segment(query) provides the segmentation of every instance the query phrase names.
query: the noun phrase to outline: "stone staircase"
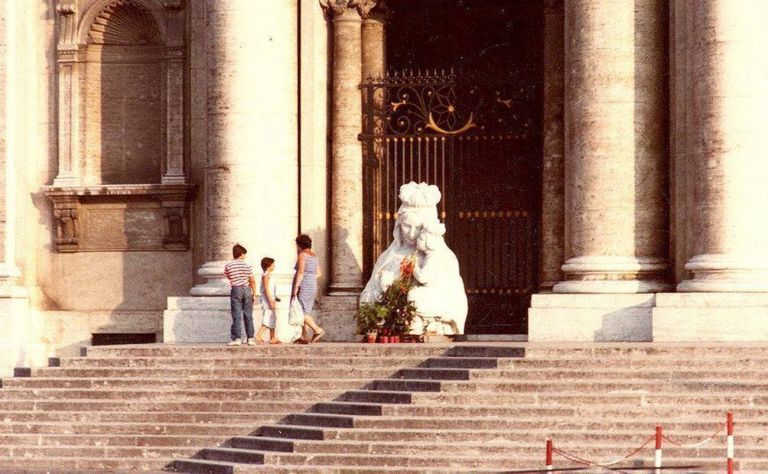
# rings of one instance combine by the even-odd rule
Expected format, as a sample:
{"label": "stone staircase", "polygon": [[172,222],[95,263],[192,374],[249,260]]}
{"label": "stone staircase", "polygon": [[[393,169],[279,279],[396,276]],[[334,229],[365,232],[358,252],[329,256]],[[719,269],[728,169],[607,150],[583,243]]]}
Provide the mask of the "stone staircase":
{"label": "stone staircase", "polygon": [[[557,448],[591,460],[613,460],[644,444],[659,423],[672,440],[687,446],[707,438],[720,428],[729,409],[736,418],[736,460],[742,472],[768,472],[768,345],[593,344],[589,345],[483,343],[447,345],[323,343],[307,346],[260,346],[254,347],[142,345],[89,348],[86,357],[52,359],[52,367],[33,370],[28,376],[3,380],[0,395],[0,472],[92,472],[166,469],[187,472],[446,472],[532,470],[543,469],[545,439],[552,437]],[[722,431],[709,444],[696,448],[681,448],[665,441],[664,466],[691,466],[675,472],[723,472],[725,464],[725,437]],[[653,461],[652,443],[632,458],[611,467],[647,468]],[[556,455],[555,469],[584,467]]]}

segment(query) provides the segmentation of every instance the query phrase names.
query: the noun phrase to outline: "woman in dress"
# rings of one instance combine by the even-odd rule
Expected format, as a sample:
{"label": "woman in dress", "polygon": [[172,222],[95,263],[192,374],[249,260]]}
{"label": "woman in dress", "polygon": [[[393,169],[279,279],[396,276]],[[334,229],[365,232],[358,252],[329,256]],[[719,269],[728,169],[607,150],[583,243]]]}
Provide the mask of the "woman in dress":
{"label": "woman in dress", "polygon": [[[302,327],[302,336],[294,342],[301,344],[307,344],[311,342],[317,342],[324,336],[325,332],[314,320],[310,314],[312,312],[317,291],[317,279],[321,274],[318,258],[316,254],[312,249],[312,240],[308,235],[302,234],[295,239],[297,250],[297,262],[295,268],[296,272],[293,284],[292,296],[298,298],[304,312],[304,324]],[[308,338],[308,327],[313,330],[313,335],[310,341]]]}

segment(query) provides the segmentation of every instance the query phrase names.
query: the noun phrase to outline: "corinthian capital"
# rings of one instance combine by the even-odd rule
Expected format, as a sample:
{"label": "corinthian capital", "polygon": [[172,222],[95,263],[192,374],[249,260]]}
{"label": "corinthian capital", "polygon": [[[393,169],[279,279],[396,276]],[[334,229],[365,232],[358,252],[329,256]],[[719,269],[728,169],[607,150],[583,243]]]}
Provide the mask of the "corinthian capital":
{"label": "corinthian capital", "polygon": [[320,5],[332,16],[338,16],[352,9],[356,9],[359,14],[364,18],[368,16],[370,12],[376,5],[378,0],[320,0]]}

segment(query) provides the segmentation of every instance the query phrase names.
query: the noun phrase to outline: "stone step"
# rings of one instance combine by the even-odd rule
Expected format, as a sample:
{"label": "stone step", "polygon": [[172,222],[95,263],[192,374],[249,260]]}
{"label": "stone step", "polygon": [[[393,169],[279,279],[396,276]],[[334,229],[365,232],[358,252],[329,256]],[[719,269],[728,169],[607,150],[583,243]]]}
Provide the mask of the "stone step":
{"label": "stone step", "polygon": [[74,423],[139,423],[143,422],[166,423],[249,423],[254,426],[265,422],[269,423],[286,416],[290,412],[276,413],[224,412],[111,412],[85,411],[34,411],[32,412],[0,412],[0,422],[7,423],[69,422]]}
{"label": "stone step", "polygon": [[[113,357],[83,357],[58,359],[51,367],[70,368],[210,368],[249,367],[262,367],[281,368],[285,367],[326,368],[375,367],[379,368],[416,366],[424,361],[424,357],[392,357],[368,356],[326,357],[311,354],[277,357],[270,355],[253,354],[248,356],[232,357],[191,358],[187,357],[138,357],[126,359],[121,359]],[[494,359],[478,358],[493,361]]]}
{"label": "stone step", "polygon": [[281,379],[259,378],[170,378],[166,379],[156,378],[152,379],[128,378],[51,378],[33,377],[8,379],[3,380],[3,388],[66,389],[82,389],[86,388],[99,389],[137,388],[142,387],[155,388],[191,389],[276,390],[300,390],[309,386],[316,390],[335,390],[358,389],[366,386],[370,379],[364,378],[301,378]]}
{"label": "stone step", "polygon": [[[456,417],[489,417],[510,418],[535,416],[540,417],[577,418],[581,419],[598,418],[621,418],[634,417],[654,418],[660,420],[674,419],[683,416],[690,418],[724,421],[728,408],[702,408],[671,406],[653,406],[633,407],[604,405],[576,406],[496,405],[457,406],[453,405],[427,405],[383,404],[356,402],[335,401],[315,404],[309,411],[318,413],[372,416],[428,416],[449,418]],[[768,408],[740,407],[733,410],[736,420],[754,419],[768,419]]]}
{"label": "stone step", "polygon": [[[401,429],[455,429],[464,426],[471,426],[476,429],[502,429],[519,430],[542,429],[575,429],[588,427],[600,427],[607,430],[612,429],[631,429],[652,433],[656,425],[661,423],[657,417],[643,418],[602,418],[598,420],[564,419],[558,417],[546,418],[533,415],[529,418],[473,417],[378,417],[355,416],[353,426],[357,428],[392,428],[397,427]],[[687,417],[673,420],[663,420],[665,429],[673,431],[698,430],[705,430],[717,425],[717,421],[709,420],[689,419]],[[739,421],[739,431],[754,433],[768,428],[768,419],[756,420],[747,419]]]}
{"label": "stone step", "polygon": [[[339,401],[337,402],[324,402],[315,404],[309,411],[316,413],[333,414],[354,415],[382,416],[385,407],[381,404],[377,404]],[[441,411],[447,415],[452,413],[448,408]]]}
{"label": "stone step", "polygon": [[163,446],[159,447],[149,446],[134,447],[124,446],[49,446],[11,445],[0,445],[0,458],[21,458],[52,457],[64,458],[71,457],[104,458],[167,458],[188,457],[200,450],[196,447],[172,446]]}
{"label": "stone step", "polygon": [[[716,357],[704,357],[697,359],[671,356],[657,357],[597,358],[578,358],[556,357],[537,358],[529,357],[513,359],[497,359],[497,367],[501,369],[546,368],[585,370],[615,368],[634,369],[701,370],[731,370],[735,368],[742,369],[768,370],[768,357],[762,358],[728,357],[724,356]],[[444,360],[449,358],[440,357],[435,360]]]}
{"label": "stone step", "polygon": [[53,465],[60,472],[71,473],[81,471],[89,471],[102,473],[107,472],[156,471],[173,464],[174,458],[112,458],[64,457],[41,457],[24,459],[0,458],[0,472],[8,473],[15,469],[26,473],[32,470],[39,470],[50,473]]}
{"label": "stone step", "polygon": [[267,367],[260,368],[250,367],[197,368],[49,368],[35,369],[32,374],[34,378],[65,378],[112,379],[116,378],[151,379],[181,379],[194,378],[209,379],[214,378],[247,379],[294,379],[298,378],[315,379],[327,378],[334,379],[344,378],[355,379],[364,379],[384,377],[394,377],[400,369],[396,368],[362,368],[358,367],[328,368],[321,366],[313,368],[297,368],[288,366],[283,368]]}
{"label": "stone step", "polygon": [[[441,453],[423,452],[412,456],[404,455],[392,455],[370,454],[359,455],[347,453],[339,454],[309,454],[270,452],[221,447],[205,449],[198,455],[203,459],[208,460],[241,463],[279,465],[285,464],[296,465],[318,465],[389,467],[424,468],[438,469],[443,468],[454,469],[461,468],[469,470],[478,469],[493,469],[506,470],[512,468],[538,466],[542,467],[541,452],[524,455],[516,455],[514,459],[507,456],[479,456],[453,455],[447,456]],[[684,465],[718,465],[722,470],[723,464],[722,457],[712,458],[698,458],[684,457],[666,460],[668,464],[674,463]],[[653,455],[651,451],[644,461],[646,466],[653,465]],[[630,461],[625,466],[630,467]]]}
{"label": "stone step", "polygon": [[14,401],[4,400],[0,406],[0,419],[5,412],[34,412],[81,411],[108,412],[166,412],[170,411],[191,412],[225,412],[270,413],[299,412],[305,411],[313,406],[314,402],[298,401],[293,402],[287,401],[260,400],[256,401],[198,401],[176,402],[172,401],[98,400],[30,400]]}
{"label": "stone step", "polygon": [[[412,364],[412,366],[418,365],[425,368],[466,368],[489,369],[494,369],[500,367],[501,361],[508,360],[504,359],[483,357],[456,357],[440,357],[430,358],[418,364]],[[511,361],[516,359],[509,359]]]}
{"label": "stone step", "polygon": [[[615,430],[607,430],[601,426],[584,425],[552,428],[548,426],[525,430],[493,429],[474,428],[434,429],[389,428],[345,429],[325,428],[314,426],[264,425],[257,430],[255,436],[296,440],[324,440],[364,442],[402,442],[459,443],[512,442],[538,444],[543,445],[546,439],[551,437],[557,441],[566,440],[571,443],[588,446],[595,443],[606,443],[636,446],[638,440],[645,440],[656,431],[654,426],[639,427],[635,429],[621,427]],[[665,428],[666,434],[679,442],[690,444],[698,443],[712,436],[717,430],[716,424],[696,429],[685,430]],[[764,446],[768,438],[762,431],[746,433],[739,430],[737,446]],[[721,432],[719,438],[722,445],[724,437]]]}
{"label": "stone step", "polygon": [[[444,404],[453,405],[466,404],[470,405],[486,403],[493,405],[510,404],[532,404],[541,406],[556,405],[594,405],[598,404],[642,406],[649,405],[700,406],[715,406],[727,409],[740,406],[768,407],[768,397],[757,394],[725,394],[701,393],[694,391],[687,392],[651,391],[640,389],[608,392],[578,391],[565,389],[560,391],[546,392],[527,392],[523,393],[509,392],[449,392],[415,392],[410,396],[414,404]],[[369,390],[362,390],[360,401],[366,401],[363,396]]]}
{"label": "stone step", "polygon": [[170,435],[183,436],[187,435],[200,436],[231,436],[249,434],[253,432],[258,423],[219,424],[209,423],[165,423],[161,424],[155,423],[90,423],[74,424],[65,422],[37,423],[14,423],[0,423],[0,435],[13,434],[46,434],[57,435],[80,434],[84,435],[111,434],[116,436],[125,435]]}
{"label": "stone step", "polygon": [[308,390],[306,384],[303,391],[300,386],[294,390],[271,390],[223,389],[212,390],[204,389],[167,389],[160,390],[160,387],[135,390],[102,388],[89,390],[58,388],[34,389],[0,389],[0,399],[3,403],[7,400],[20,401],[55,401],[92,399],[97,400],[110,400],[159,401],[171,402],[175,400],[180,402],[197,401],[219,401],[223,400],[242,401],[278,400],[283,401],[324,400],[332,400],[344,393],[344,390]]}
{"label": "stone step", "polygon": [[160,447],[164,446],[171,447],[200,447],[223,444],[232,437],[224,435],[195,436],[191,435],[184,436],[164,435],[124,435],[102,434],[91,435],[81,434],[25,434],[0,434],[0,444],[10,445],[54,446],[61,447],[68,446],[77,448],[83,446],[95,446],[102,447],[113,446]]}
{"label": "stone step", "polygon": [[[295,356],[334,357],[376,356],[381,357],[421,357],[426,358],[447,355],[447,351],[454,350],[450,344],[375,344],[353,343],[322,343],[313,345],[301,346],[288,344],[275,346],[227,346],[223,344],[177,345],[150,344],[117,346],[93,346],[87,348],[87,356],[122,358],[145,357],[185,357],[191,359],[217,357],[252,357],[260,355],[276,356],[285,355]],[[517,357],[520,351],[519,346],[513,347],[502,346],[501,353]],[[475,353],[484,351],[470,348],[468,352]],[[450,355],[461,355],[463,350],[458,350]],[[493,348],[487,352],[495,352]]]}
{"label": "stone step", "polygon": [[525,349],[525,358],[546,358],[561,357],[569,359],[586,358],[616,359],[623,358],[664,357],[696,358],[709,359],[716,357],[731,357],[768,358],[768,347],[761,343],[738,342],[730,343],[717,342],[713,343],[704,342],[690,343],[656,343],[534,343],[518,344]]}
{"label": "stone step", "polygon": [[[233,448],[258,451],[283,452],[291,452],[299,454],[331,454],[336,453],[359,454],[405,455],[410,456],[438,452],[446,448],[446,443],[382,441],[372,442],[294,440],[282,438],[250,437],[234,437],[228,444]],[[451,450],[464,456],[510,457],[519,455],[535,457],[544,451],[545,443],[524,443],[511,439],[503,442],[462,442],[450,444]],[[580,442],[556,442],[557,447],[583,457],[594,459],[616,458],[643,445],[648,439],[636,437],[628,442],[620,443],[604,439],[598,446]],[[693,450],[697,456],[705,458],[718,458],[723,454],[724,436],[705,446]],[[737,452],[739,459],[768,459],[768,447],[754,447],[752,448],[739,448]],[[690,456],[692,452],[691,448],[681,448],[667,444],[663,450],[665,458],[671,459]],[[653,446],[649,446],[639,452],[644,455],[653,454]]]}
{"label": "stone step", "polygon": [[[436,472],[430,468],[376,467],[355,466],[353,469],[348,466],[334,466],[286,465],[277,466],[273,465],[250,465],[198,459],[184,459],[176,461],[174,468],[175,472],[216,474],[253,473],[267,472],[271,474],[290,474],[301,473],[328,474],[377,473],[418,474]],[[440,474],[466,474],[466,470],[457,470],[439,469]],[[476,470],[473,472],[497,472],[488,470]]]}
{"label": "stone step", "polygon": [[[760,379],[763,375],[768,374],[768,369],[750,369],[740,368],[736,372],[732,369],[727,370],[705,369],[701,370],[683,369],[670,370],[666,368],[624,369],[604,368],[600,370],[586,370],[551,368],[514,368],[516,369],[478,370],[467,371],[469,375],[465,380],[498,381],[554,380],[611,381],[629,379],[637,380],[668,381],[682,382],[691,380],[696,381],[711,381],[715,383],[749,382]],[[430,369],[403,369],[398,374],[404,372],[423,373]]]}
{"label": "stone step", "polygon": [[405,391],[364,390],[351,390],[345,392],[336,399],[339,401],[343,401],[369,403],[383,403],[408,404],[412,402],[414,396],[411,392]]}
{"label": "stone step", "polygon": [[743,394],[760,394],[768,390],[768,384],[761,380],[748,380],[735,382],[719,380],[665,381],[628,379],[609,381],[592,381],[570,380],[564,379],[539,381],[531,380],[517,382],[513,380],[497,381],[476,380],[468,382],[452,381],[443,381],[437,382],[422,380],[376,380],[371,384],[375,389],[396,390],[398,386],[412,386],[417,387],[421,384],[431,383],[437,385],[437,390],[422,390],[414,389],[414,391],[434,391],[441,390],[449,392],[534,392],[542,393],[557,392],[565,390],[604,393],[612,391],[645,390],[649,392],[662,391],[686,391],[699,393],[730,394],[734,393]]}

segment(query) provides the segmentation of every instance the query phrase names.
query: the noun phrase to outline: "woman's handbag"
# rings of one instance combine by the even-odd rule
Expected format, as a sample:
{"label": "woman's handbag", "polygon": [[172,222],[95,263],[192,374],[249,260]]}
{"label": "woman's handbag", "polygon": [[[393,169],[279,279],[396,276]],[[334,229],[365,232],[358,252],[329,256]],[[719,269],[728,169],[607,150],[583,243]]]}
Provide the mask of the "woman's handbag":
{"label": "woman's handbag", "polygon": [[299,326],[304,324],[304,312],[300,302],[297,297],[292,297],[290,301],[289,310],[289,325]]}

